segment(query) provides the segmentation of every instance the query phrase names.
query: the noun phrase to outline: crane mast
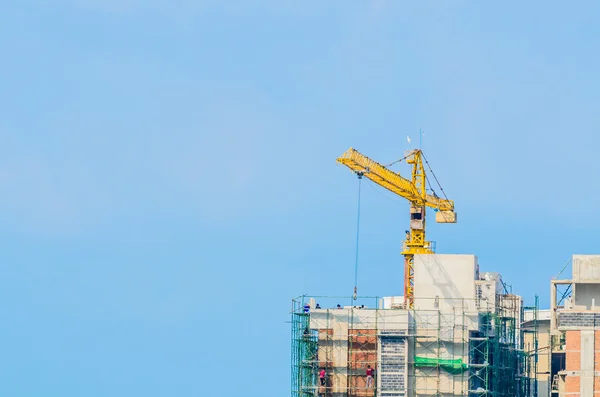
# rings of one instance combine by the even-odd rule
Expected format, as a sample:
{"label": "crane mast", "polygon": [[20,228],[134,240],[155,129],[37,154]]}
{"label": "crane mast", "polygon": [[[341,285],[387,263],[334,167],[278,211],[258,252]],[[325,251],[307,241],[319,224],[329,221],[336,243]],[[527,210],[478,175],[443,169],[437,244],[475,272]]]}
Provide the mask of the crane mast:
{"label": "crane mast", "polygon": [[404,159],[412,166],[411,179],[408,179],[363,155],[351,148],[336,160],[346,166],[353,172],[362,177],[363,176],[392,192],[408,200],[410,204],[410,222],[403,245],[401,253],[404,257],[404,288],[405,304],[407,308],[412,308],[414,301],[414,254],[429,254],[434,253],[435,248],[433,243],[426,240],[426,207],[433,208],[436,212],[436,222],[441,223],[456,223],[456,214],[454,210],[454,201],[437,197],[436,193],[427,194],[427,177],[423,163],[423,155],[421,149],[415,149],[408,152]]}

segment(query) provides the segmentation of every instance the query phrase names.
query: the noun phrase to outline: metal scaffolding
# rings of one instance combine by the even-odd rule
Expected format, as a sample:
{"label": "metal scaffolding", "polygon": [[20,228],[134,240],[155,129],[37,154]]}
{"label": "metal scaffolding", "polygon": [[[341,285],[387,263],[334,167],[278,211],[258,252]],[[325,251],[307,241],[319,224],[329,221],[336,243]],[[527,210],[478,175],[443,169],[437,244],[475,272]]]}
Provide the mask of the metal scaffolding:
{"label": "metal scaffolding", "polygon": [[315,332],[309,328],[310,318],[308,312],[304,312],[303,308],[305,304],[303,300],[298,302],[294,300],[292,312],[292,397],[309,397],[314,396],[313,390],[317,380],[316,361],[318,342]]}
{"label": "metal scaffolding", "polygon": [[[522,327],[521,350],[524,352],[526,361],[524,370],[527,375],[525,379],[529,382],[528,386],[530,391],[530,396],[537,397],[539,392],[538,377],[540,374],[538,366],[539,364],[539,355],[541,350],[539,344],[539,299],[538,295],[535,295],[534,306],[524,306],[522,317],[525,323],[524,312],[529,310],[532,314],[532,318],[529,322],[529,327]],[[544,348],[549,357],[551,351],[548,345],[543,347]],[[525,339],[529,339],[529,344],[525,344]],[[547,387],[550,388],[550,383]],[[550,393],[549,389],[546,391]]]}
{"label": "metal scaffolding", "polygon": [[[529,376],[535,372],[530,355],[523,350],[523,333],[521,329],[523,310],[520,297],[510,294],[496,295],[494,302],[465,302],[455,310],[408,310],[396,307],[385,307],[379,298],[363,298],[373,303],[368,307],[347,298],[308,297],[303,296],[293,300],[292,313],[292,397],[376,397],[475,396],[518,397],[535,396],[535,388]],[[327,304],[327,300],[352,302],[351,306],[337,307],[335,303]],[[369,367],[375,371],[371,380],[366,374]],[[317,299],[325,308],[316,307]],[[326,377],[321,382],[320,375],[323,371]]]}
{"label": "metal scaffolding", "polygon": [[521,327],[523,310],[520,297],[510,294],[496,296],[497,303],[494,309],[480,314],[480,326],[478,331],[472,331],[469,340],[470,391],[471,395],[504,397],[529,396],[531,391],[529,375],[527,370],[528,364],[527,356],[522,347],[522,334]]}

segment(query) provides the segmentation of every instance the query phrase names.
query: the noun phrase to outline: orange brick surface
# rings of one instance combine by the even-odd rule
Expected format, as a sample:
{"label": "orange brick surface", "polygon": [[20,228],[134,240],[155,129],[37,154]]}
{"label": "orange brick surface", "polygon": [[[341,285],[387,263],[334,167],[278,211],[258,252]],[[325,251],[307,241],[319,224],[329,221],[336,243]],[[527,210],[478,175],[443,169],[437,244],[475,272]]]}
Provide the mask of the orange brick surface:
{"label": "orange brick surface", "polygon": [[[348,351],[349,365],[352,370],[361,370],[366,369],[367,365],[371,365],[375,369],[377,357],[377,338],[375,329],[349,329]],[[355,384],[352,382],[360,382],[360,380],[353,380],[350,384]]]}
{"label": "orange brick surface", "polygon": [[568,376],[566,377],[565,388],[565,392],[568,393],[572,393],[574,392],[579,393],[580,391],[580,377],[578,376]]}
{"label": "orange brick surface", "polygon": [[329,336],[332,336],[333,334],[333,329],[329,328],[327,329],[320,329],[319,332],[319,338],[321,339],[325,339]]}
{"label": "orange brick surface", "polygon": [[353,345],[370,345],[368,346],[353,346],[353,348],[365,348],[376,349],[377,338],[375,329],[366,329],[354,330],[350,329],[349,332],[349,342]]}
{"label": "orange brick surface", "polygon": [[594,391],[598,393],[600,393],[600,377],[595,377],[594,380]]}
{"label": "orange brick surface", "polygon": [[566,331],[566,371],[576,371],[580,370],[580,363],[581,357],[580,350],[581,342],[580,331]]}
{"label": "orange brick surface", "polygon": [[375,335],[377,334],[377,330],[375,329],[349,329],[349,331],[348,331],[350,335]]}
{"label": "orange brick surface", "polygon": [[580,331],[576,330],[575,331],[571,330],[572,331],[566,331],[566,350],[580,350],[581,340]]}
{"label": "orange brick surface", "polygon": [[581,358],[581,353],[578,351],[567,351],[566,354],[566,370],[569,371],[578,371],[580,370]]}
{"label": "orange brick surface", "polygon": [[376,351],[371,351],[369,352],[354,352],[349,356],[350,363],[349,363],[352,369],[359,369],[363,368],[366,370],[367,365],[371,365],[371,367],[376,368],[377,355]]}

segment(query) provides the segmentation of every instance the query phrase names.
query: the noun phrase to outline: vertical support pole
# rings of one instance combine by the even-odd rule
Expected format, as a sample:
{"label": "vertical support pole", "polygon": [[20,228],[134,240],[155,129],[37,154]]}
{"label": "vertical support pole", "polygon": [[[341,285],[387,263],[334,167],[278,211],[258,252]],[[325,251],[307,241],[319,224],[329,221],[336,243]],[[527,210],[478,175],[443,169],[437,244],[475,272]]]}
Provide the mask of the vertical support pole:
{"label": "vertical support pole", "polygon": [[535,297],[534,320],[534,367],[533,372],[535,377],[534,380],[534,388],[533,397],[538,397],[538,359],[539,341],[539,337],[538,333],[539,329],[538,321],[539,297],[536,293]]}
{"label": "vertical support pole", "polygon": [[358,184],[358,197],[357,220],[357,227],[356,242],[355,265],[355,273],[353,299],[356,300],[357,298],[357,287],[359,256],[359,244],[360,226],[361,194],[361,184],[363,173],[359,172],[358,171],[357,175],[359,183]]}
{"label": "vertical support pole", "polygon": [[550,314],[551,318],[550,325],[551,334],[556,328],[556,324],[557,308],[556,310],[557,302],[557,284],[556,284],[551,281],[550,302]]}

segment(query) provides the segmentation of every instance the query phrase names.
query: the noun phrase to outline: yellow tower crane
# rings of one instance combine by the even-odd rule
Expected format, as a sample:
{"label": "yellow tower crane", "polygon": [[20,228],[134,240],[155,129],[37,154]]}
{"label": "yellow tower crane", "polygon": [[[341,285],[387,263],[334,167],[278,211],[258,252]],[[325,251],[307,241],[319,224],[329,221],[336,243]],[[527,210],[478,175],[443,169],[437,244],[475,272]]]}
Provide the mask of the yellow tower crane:
{"label": "yellow tower crane", "polygon": [[427,178],[423,164],[424,156],[420,149],[410,150],[403,159],[412,166],[412,176],[410,180],[363,155],[351,148],[336,160],[346,166],[360,177],[365,177],[390,191],[410,201],[410,229],[406,233],[406,238],[403,244],[402,254],[404,258],[404,288],[405,304],[407,308],[412,308],[414,300],[414,254],[429,254],[434,253],[433,243],[425,240],[426,207],[433,208],[436,212],[436,222],[441,223],[456,223],[457,218],[454,208],[454,201],[440,198],[433,192],[429,195],[426,188]]}

